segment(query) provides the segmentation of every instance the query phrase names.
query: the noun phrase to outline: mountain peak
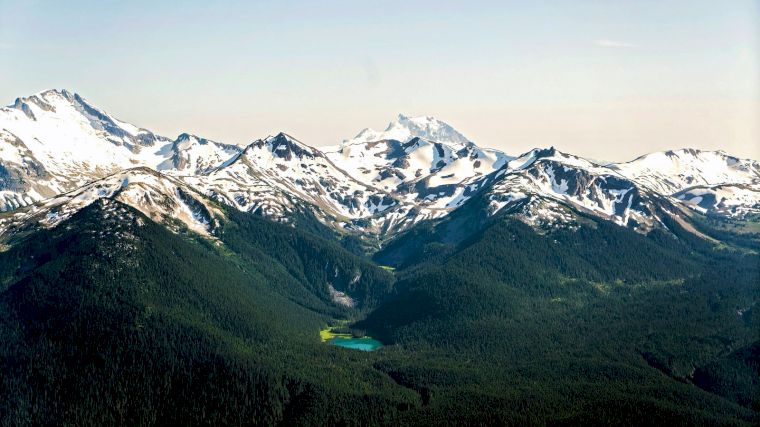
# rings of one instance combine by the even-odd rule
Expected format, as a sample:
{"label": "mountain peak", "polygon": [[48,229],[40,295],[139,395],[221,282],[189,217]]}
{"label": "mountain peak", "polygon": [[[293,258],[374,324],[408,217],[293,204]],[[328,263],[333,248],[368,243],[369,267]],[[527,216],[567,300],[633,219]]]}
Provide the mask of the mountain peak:
{"label": "mountain peak", "polygon": [[61,96],[67,98],[72,98],[79,95],[77,93],[70,91],[66,89],[58,89],[54,88],[50,89],[37,93],[38,96],[45,96],[56,95]]}
{"label": "mountain peak", "polygon": [[318,156],[322,158],[322,153],[319,151],[284,132],[279,132],[278,134],[257,140],[248,146],[247,150],[254,149],[263,149],[268,152],[274,157],[289,160],[293,158],[299,158],[306,157],[313,158]]}
{"label": "mountain peak", "polygon": [[571,154],[558,150],[553,146],[546,148],[536,148],[524,153],[519,156],[508,161],[506,165],[506,170],[520,170],[525,169],[537,163],[545,161],[561,163],[571,167],[597,171],[606,168],[598,162]]}
{"label": "mountain peak", "polygon": [[57,100],[61,99],[69,103],[73,103],[77,98],[81,98],[77,94],[64,89],[50,89],[42,91],[27,96],[16,98],[15,101],[10,107],[19,109],[23,109],[25,104],[33,103],[41,108],[49,107]]}
{"label": "mountain peak", "polygon": [[193,143],[203,145],[207,145],[210,141],[208,139],[192,134],[186,132],[179,135],[175,140],[175,144],[180,143]]}
{"label": "mountain peak", "polygon": [[278,132],[274,137],[270,137],[274,139],[275,140],[292,142],[305,146],[307,145],[303,143],[292,136],[284,132]]}
{"label": "mountain peak", "polygon": [[420,116],[412,117],[402,114],[398,114],[396,119],[390,122],[384,131],[380,132],[369,128],[363,130],[352,139],[343,141],[343,145],[361,144],[383,140],[395,140],[404,143],[409,141],[415,138],[419,138],[444,144],[454,146],[472,145],[473,143],[450,125],[431,116]]}
{"label": "mountain peak", "polygon": [[140,145],[149,145],[156,139],[155,135],[150,134],[144,130],[128,123],[122,122],[88,101],[78,94],[64,89],[50,89],[24,97],[17,98],[10,108],[22,111],[29,119],[36,121],[45,115],[55,116],[57,121],[63,118],[89,123],[94,128],[110,132],[119,137],[130,137],[138,140],[130,142]]}

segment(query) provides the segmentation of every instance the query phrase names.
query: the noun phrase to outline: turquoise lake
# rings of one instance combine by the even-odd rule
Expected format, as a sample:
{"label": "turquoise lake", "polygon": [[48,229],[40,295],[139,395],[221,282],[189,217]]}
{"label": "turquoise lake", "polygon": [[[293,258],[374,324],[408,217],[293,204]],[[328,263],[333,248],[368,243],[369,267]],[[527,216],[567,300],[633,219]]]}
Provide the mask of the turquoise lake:
{"label": "turquoise lake", "polygon": [[372,351],[377,349],[383,346],[382,343],[374,339],[368,337],[358,338],[343,338],[337,337],[327,342],[331,345],[334,345],[357,350],[366,351]]}

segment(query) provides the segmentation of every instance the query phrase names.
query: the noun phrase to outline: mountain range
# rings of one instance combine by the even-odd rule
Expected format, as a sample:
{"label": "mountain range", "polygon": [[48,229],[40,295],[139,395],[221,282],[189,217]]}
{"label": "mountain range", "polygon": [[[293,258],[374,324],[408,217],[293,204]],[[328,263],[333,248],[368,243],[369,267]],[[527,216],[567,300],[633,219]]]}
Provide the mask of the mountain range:
{"label": "mountain range", "polygon": [[[489,201],[486,215],[510,214],[538,227],[573,226],[576,211],[594,215],[644,233],[663,224],[663,215],[685,221],[692,212],[734,218],[757,217],[760,212],[760,162],[733,157],[723,152],[686,149],[648,154],[629,162],[601,164],[548,147],[513,156],[494,149],[481,148],[447,124],[432,117],[398,117],[383,131],[368,129],[334,147],[313,148],[284,133],[257,140],[246,146],[220,143],[186,133],[172,139],[117,119],[77,94],[64,90],[50,90],[19,99],[0,111],[0,156],[1,162],[0,195],[4,212],[20,208],[26,217],[40,214],[33,204],[73,191],[80,207],[100,197],[113,197],[115,190],[89,191],[85,188],[107,187],[120,180],[129,186],[129,178],[149,173],[142,168],[152,169],[155,179],[178,184],[188,194],[195,192],[243,211],[252,212],[282,222],[292,222],[301,214],[309,214],[339,233],[355,234],[375,245],[416,224],[445,217],[482,192]],[[192,227],[193,217],[183,214],[189,209],[177,191],[132,185],[136,192],[149,192],[143,197],[132,197],[127,203],[147,213],[155,211],[155,192],[173,192],[158,196],[173,204],[163,216],[173,217]]]}
{"label": "mountain range", "polygon": [[[715,151],[684,149],[651,153],[623,163],[598,162],[545,146],[516,154],[482,147],[437,118],[397,116],[383,131],[366,129],[334,146],[313,147],[283,132],[242,145],[218,142],[185,132],[173,139],[122,121],[69,90],[49,90],[17,100],[0,111],[0,425],[628,425],[632,424],[756,426],[760,421],[760,371],[756,360],[760,346],[760,162]],[[333,336],[376,341],[380,350],[361,353],[319,340]]]}

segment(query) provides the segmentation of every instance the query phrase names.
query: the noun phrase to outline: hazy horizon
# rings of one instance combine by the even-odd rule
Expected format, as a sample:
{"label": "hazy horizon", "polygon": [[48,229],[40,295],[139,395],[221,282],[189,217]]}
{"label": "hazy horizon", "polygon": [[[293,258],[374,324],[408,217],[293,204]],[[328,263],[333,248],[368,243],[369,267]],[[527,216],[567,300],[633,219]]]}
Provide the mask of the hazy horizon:
{"label": "hazy horizon", "polygon": [[420,2],[410,6],[398,1],[358,4],[336,1],[319,4],[296,2],[212,5],[189,1],[180,8],[143,2],[104,6],[77,1],[65,5],[43,1],[24,3],[0,1],[0,104],[7,105],[17,98],[55,87],[75,91],[116,117],[167,136],[188,132],[219,141],[243,144],[281,130],[312,146],[332,145],[356,135],[362,128],[382,129],[399,114],[433,116],[448,123],[477,144],[517,154],[535,147],[554,146],[564,151],[597,159],[623,162],[653,151],[682,148],[721,149],[736,156],[760,159],[760,86],[758,82],[758,2],[738,1],[720,5],[709,2],[575,2],[571,4],[532,3],[503,5]]}

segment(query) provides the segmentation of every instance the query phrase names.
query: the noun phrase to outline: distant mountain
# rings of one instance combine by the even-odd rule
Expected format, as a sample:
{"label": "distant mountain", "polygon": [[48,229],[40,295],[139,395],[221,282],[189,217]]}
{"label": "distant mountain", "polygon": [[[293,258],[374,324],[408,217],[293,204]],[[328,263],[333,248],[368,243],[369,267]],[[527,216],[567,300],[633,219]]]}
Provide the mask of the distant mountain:
{"label": "distant mountain", "polygon": [[243,148],[237,145],[217,143],[194,135],[183,133],[172,142],[169,152],[171,156],[157,165],[156,169],[162,171],[179,175],[188,175],[192,176],[207,173],[223,165],[233,157],[241,153]]}
{"label": "distant mountain", "polygon": [[489,214],[512,210],[528,224],[546,226],[554,224],[569,225],[575,223],[573,211],[600,217],[641,232],[646,232],[660,225],[658,217],[665,213],[657,206],[668,206],[674,211],[668,199],[629,179],[612,169],[597,165],[587,160],[552,149],[544,150],[534,150],[510,162],[486,193],[489,201]]}
{"label": "distant mountain", "polygon": [[405,143],[415,138],[419,138],[431,141],[435,141],[453,147],[460,147],[472,143],[467,138],[451,126],[431,116],[409,117],[402,114],[399,114],[396,120],[390,122],[384,131],[377,131],[367,128],[363,130],[352,139],[344,141],[342,145],[347,146],[386,140],[393,140]]}
{"label": "distant mountain", "polygon": [[725,217],[743,219],[760,218],[760,186],[756,182],[752,184],[726,184],[694,186],[674,194],[675,197],[697,211]]}
{"label": "distant mountain", "polygon": [[707,151],[692,149],[683,149],[672,151],[658,152],[645,155],[629,162],[612,164],[609,167],[618,171],[623,175],[640,182],[661,194],[670,195],[696,186],[726,184],[751,184],[760,182],[760,162],[752,160],[740,159],[729,155],[721,151]]}
{"label": "distant mountain", "polygon": [[218,218],[223,216],[220,209],[212,205],[205,197],[179,180],[145,167],[125,170],[92,182],[74,190],[17,210],[11,215],[0,217],[0,239],[6,242],[20,233],[27,234],[40,228],[52,228],[69,218],[80,210],[101,199],[106,203],[110,200],[115,200],[135,208],[154,221],[165,225],[172,229],[181,226],[207,237],[218,224]]}
{"label": "distant mountain", "polygon": [[404,229],[422,220],[439,217],[458,207],[481,186],[487,176],[505,163],[507,157],[500,152],[480,149],[470,142],[453,146],[413,137],[407,141],[389,140],[349,144],[325,152],[308,146],[284,133],[251,143],[243,153],[211,173],[185,180],[219,200],[247,211],[257,212],[285,222],[298,209],[305,207],[325,222],[342,231],[366,233],[377,236]]}
{"label": "distant mountain", "polygon": [[321,151],[305,145],[284,133],[256,141],[246,147],[244,151],[216,170],[188,181],[220,200],[245,211],[256,212],[283,221],[298,208],[298,204],[306,204],[322,219],[327,222],[333,221],[347,223],[353,219],[369,217],[386,210],[397,204],[396,200],[387,195],[352,178],[328,159]]}
{"label": "distant mountain", "polygon": [[722,151],[708,151],[692,149],[677,150],[653,153],[642,156],[630,162],[611,164],[610,168],[652,190],[663,195],[673,196],[698,212],[732,218],[758,217],[760,186],[760,162],[754,160],[742,159],[729,155]]}
{"label": "distant mountain", "polygon": [[119,120],[93,105],[79,95],[65,90],[49,90],[27,97],[18,99],[11,105],[0,110],[0,210],[9,210],[72,190],[86,183],[122,170],[141,166],[181,174],[197,174],[218,166],[243,149],[233,145],[221,144],[185,134],[173,140]]}
{"label": "distant mountain", "polygon": [[514,157],[497,150],[481,148],[445,122],[428,116],[416,117],[399,116],[382,131],[367,129],[337,146],[320,149],[309,146],[284,133],[254,141],[245,147],[221,143],[185,133],[173,140],[122,121],[67,90],[51,90],[23,98],[0,110],[0,208],[7,211],[72,191],[105,178],[138,167],[149,168],[219,202],[286,223],[296,223],[303,215],[311,216],[338,233],[359,236],[372,247],[421,222],[443,218],[481,195],[489,201],[488,215],[508,211],[537,228],[572,223],[576,212],[597,216],[644,233],[663,225],[663,216],[677,217],[679,221],[689,221],[682,208],[697,213],[741,219],[756,214],[760,189],[760,162],[735,158],[724,153],[686,149],[646,155],[630,162],[604,165],[552,149],[536,149]]}
{"label": "distant mountain", "polygon": [[497,150],[481,149],[447,124],[431,117],[409,118],[400,114],[398,119],[390,123],[384,132],[365,129],[353,139],[346,141],[338,147],[324,148],[327,156],[351,175],[366,184],[392,193],[403,200],[430,209],[450,209],[458,207],[478,188],[481,179],[502,167],[510,157]]}

